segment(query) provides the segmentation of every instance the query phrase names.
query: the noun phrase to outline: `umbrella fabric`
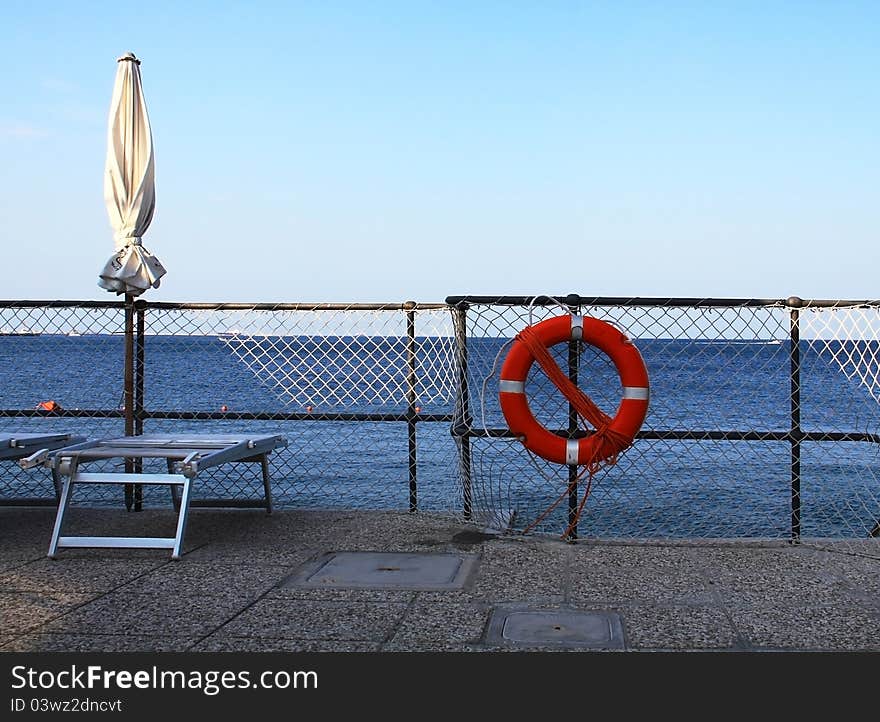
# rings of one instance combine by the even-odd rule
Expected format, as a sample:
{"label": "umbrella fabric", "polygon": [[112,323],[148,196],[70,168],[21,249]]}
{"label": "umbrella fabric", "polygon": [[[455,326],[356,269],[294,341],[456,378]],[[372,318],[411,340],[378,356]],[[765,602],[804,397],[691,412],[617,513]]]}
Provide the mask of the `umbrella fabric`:
{"label": "umbrella fabric", "polygon": [[141,238],[150,225],[155,207],[154,160],[151,131],[141,83],[139,61],[131,52],[119,58],[109,117],[108,142],[104,181],[104,195],[110,221],[114,232],[115,252],[100,273],[98,285],[107,290],[122,294],[139,295],[149,288],[158,288],[161,277],[167,272],[159,261],[142,244]]}

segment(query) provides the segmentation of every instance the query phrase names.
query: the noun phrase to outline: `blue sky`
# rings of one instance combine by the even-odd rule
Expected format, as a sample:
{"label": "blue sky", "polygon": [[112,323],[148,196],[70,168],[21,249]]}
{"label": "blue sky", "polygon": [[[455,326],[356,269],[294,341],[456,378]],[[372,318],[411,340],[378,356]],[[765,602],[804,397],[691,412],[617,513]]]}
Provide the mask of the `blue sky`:
{"label": "blue sky", "polygon": [[880,220],[880,4],[873,2],[326,2],[178,3],[5,2],[0,11],[0,161],[0,298],[115,298],[97,287],[97,275],[113,248],[102,192],[107,117],[117,57],[130,49],[139,56],[156,152],[157,207],[144,243],[169,269],[160,288],[144,296],[153,300],[230,301],[439,301],[449,294],[569,293],[656,296],[876,298]]}

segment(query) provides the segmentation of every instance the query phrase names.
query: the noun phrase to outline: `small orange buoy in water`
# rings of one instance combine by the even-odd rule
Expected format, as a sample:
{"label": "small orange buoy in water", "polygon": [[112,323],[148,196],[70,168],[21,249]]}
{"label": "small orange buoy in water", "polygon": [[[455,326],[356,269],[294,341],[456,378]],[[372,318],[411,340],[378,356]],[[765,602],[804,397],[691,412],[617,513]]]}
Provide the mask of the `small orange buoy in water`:
{"label": "small orange buoy in water", "polygon": [[306,407],[306,411],[309,413],[310,413],[314,410],[313,409],[312,405],[307,405]]}
{"label": "small orange buoy in water", "polygon": [[415,406],[414,409],[416,413],[420,413],[421,411],[421,407],[419,406]]}
{"label": "small orange buoy in water", "polygon": [[37,404],[36,409],[40,410],[49,411],[61,411],[62,407],[54,400],[47,400]]}
{"label": "small orange buoy in water", "polygon": [[224,404],[220,407],[221,412],[225,412],[224,413],[228,411],[228,406]]}

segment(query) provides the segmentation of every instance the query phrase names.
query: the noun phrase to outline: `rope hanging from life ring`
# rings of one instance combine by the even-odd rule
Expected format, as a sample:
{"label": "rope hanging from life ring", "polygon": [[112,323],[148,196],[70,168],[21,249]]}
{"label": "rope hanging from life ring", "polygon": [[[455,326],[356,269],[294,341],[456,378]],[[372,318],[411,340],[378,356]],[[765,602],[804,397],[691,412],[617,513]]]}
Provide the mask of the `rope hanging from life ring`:
{"label": "rope hanging from life ring", "polygon": [[[552,462],[573,466],[584,466],[591,478],[602,465],[614,465],[618,455],[632,444],[646,417],[649,400],[649,382],[647,370],[640,353],[627,336],[611,324],[594,318],[576,315],[567,315],[550,318],[523,329],[516,337],[505,359],[500,372],[499,393],[501,409],[510,429],[532,453]],[[574,340],[590,344],[610,357],[619,375],[623,392],[620,404],[614,416],[606,415],[560,368],[548,350],[554,345]],[[592,427],[594,432],[582,438],[573,439],[549,430],[536,419],[529,406],[525,387],[528,373],[536,361],[570,404],[584,424]]]}

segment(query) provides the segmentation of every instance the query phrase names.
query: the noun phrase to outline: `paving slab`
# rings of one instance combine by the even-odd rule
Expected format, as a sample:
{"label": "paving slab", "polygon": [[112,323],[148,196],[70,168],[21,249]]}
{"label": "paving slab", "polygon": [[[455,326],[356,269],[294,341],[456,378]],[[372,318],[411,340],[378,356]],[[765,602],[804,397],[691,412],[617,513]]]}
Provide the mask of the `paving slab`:
{"label": "paving slab", "polygon": [[27,634],[11,641],[0,649],[6,652],[179,652],[187,651],[200,640],[200,637],[173,636],[159,637],[145,635],[69,634]]}
{"label": "paving slab", "polygon": [[0,592],[0,618],[4,634],[17,635],[37,628],[46,623],[58,618],[93,599],[91,594],[62,591],[21,591],[19,592]]}
{"label": "paving slab", "polygon": [[238,598],[206,596],[180,596],[173,594],[135,593],[127,592],[124,588],[100,597],[69,612],[41,626],[38,632],[82,634],[101,632],[119,635],[141,635],[158,636],[181,635],[187,636],[206,635],[215,630],[244,610],[250,604],[245,594]]}
{"label": "paving slab", "polygon": [[492,602],[535,601],[562,601],[565,596],[569,550],[565,544],[532,542],[516,540],[511,542],[489,542],[483,545],[479,574],[475,577],[470,596]]}
{"label": "paving slab", "polygon": [[880,615],[869,612],[858,606],[831,605],[814,607],[806,606],[774,606],[767,606],[733,609],[730,613],[734,623],[748,641],[749,647],[756,649],[792,649],[842,651],[880,651]]}
{"label": "paving slab", "polygon": [[226,624],[222,629],[224,635],[241,637],[382,642],[388,637],[407,609],[407,605],[398,603],[295,600],[273,598],[259,600]]}
{"label": "paving slab", "polygon": [[380,642],[358,641],[322,640],[250,637],[237,637],[219,634],[215,634],[199,642],[189,651],[198,652],[377,652],[381,650]]}
{"label": "paving slab", "polygon": [[76,589],[82,592],[96,593],[113,590],[166,565],[167,561],[156,559],[128,558],[104,559],[99,563],[79,558],[70,558],[63,560],[50,560],[45,558],[26,563],[0,573],[0,591],[40,591],[51,592],[62,589]]}
{"label": "paving slab", "polygon": [[642,600],[654,603],[679,603],[706,604],[712,600],[712,592],[691,549],[685,548],[646,546],[637,553],[629,546],[593,546],[576,545],[573,550],[569,575],[569,587],[570,601],[575,604],[600,604],[613,605]]}
{"label": "paving slab", "polygon": [[185,597],[189,596],[236,599],[245,601],[259,597],[280,583],[289,573],[289,567],[280,565],[236,564],[208,562],[195,564],[169,562],[147,575],[141,576],[125,586],[126,593]]}
{"label": "paving slab", "polygon": [[481,642],[491,611],[486,605],[463,603],[426,603],[422,602],[412,604],[387,644],[393,647],[419,648],[425,645],[434,645],[441,643],[458,645],[466,643],[476,644]]}
{"label": "paving slab", "polygon": [[742,649],[746,646],[726,611],[718,607],[645,605],[622,607],[619,611],[623,622],[628,649],[637,650],[731,650]]}

